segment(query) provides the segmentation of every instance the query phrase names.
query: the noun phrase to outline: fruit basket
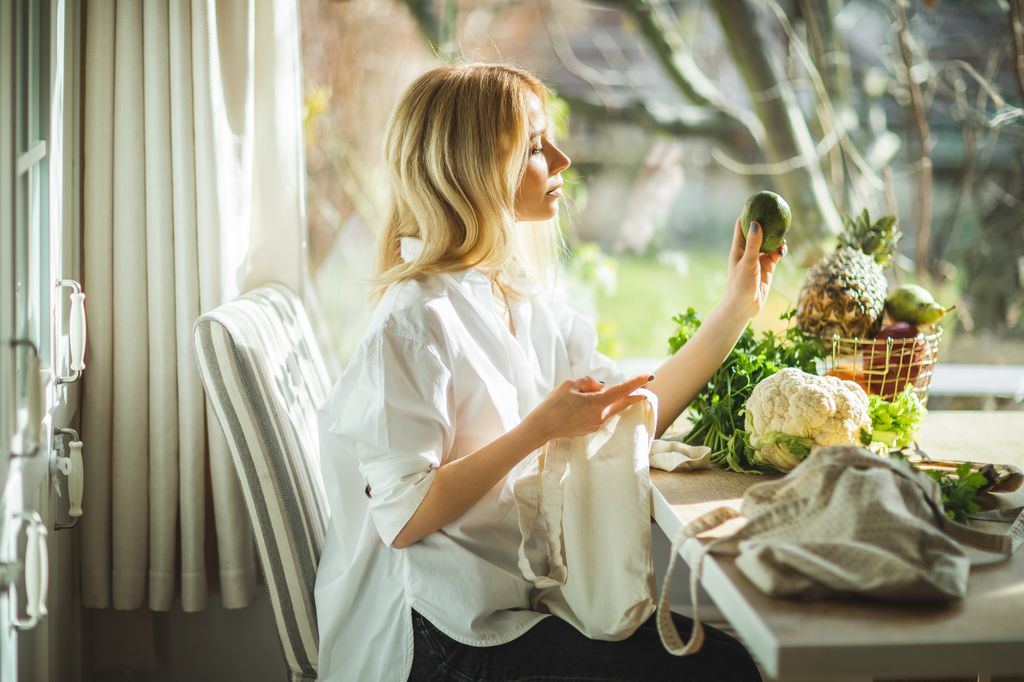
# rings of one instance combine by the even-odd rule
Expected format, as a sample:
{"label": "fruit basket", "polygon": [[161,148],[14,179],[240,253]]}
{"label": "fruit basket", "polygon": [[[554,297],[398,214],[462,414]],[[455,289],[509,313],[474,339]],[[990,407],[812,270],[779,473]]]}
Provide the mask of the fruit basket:
{"label": "fruit basket", "polygon": [[907,338],[850,339],[834,335],[832,339],[831,351],[825,359],[826,374],[854,381],[860,385],[870,394],[877,394],[886,400],[890,400],[903,391],[908,383],[912,384],[919,399],[926,405],[943,329],[937,326],[926,332]]}

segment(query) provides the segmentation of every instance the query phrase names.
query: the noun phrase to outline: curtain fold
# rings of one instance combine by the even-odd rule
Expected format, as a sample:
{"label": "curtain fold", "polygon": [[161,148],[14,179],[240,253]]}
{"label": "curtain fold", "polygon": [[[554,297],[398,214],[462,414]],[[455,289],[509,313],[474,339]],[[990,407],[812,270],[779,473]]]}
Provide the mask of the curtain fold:
{"label": "curtain fold", "polygon": [[184,611],[201,611],[207,604],[208,566],[216,566],[222,601],[227,608],[242,608],[254,598],[256,572],[252,535],[226,442],[206,402],[192,356],[191,327],[197,316],[262,283],[280,280],[301,293],[305,277],[304,163],[301,134],[301,73],[296,0],[163,0],[131,1],[89,0],[86,11],[84,146],[83,276],[90,333],[82,408],[82,436],[87,452],[82,539],[82,594],[85,607],[168,610],[179,600]]}

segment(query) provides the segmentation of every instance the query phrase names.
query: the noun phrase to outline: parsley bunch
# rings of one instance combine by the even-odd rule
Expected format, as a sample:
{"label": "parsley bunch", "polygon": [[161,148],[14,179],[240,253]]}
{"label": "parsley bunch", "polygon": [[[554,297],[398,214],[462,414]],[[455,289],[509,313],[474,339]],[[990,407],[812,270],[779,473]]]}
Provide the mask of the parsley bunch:
{"label": "parsley bunch", "polygon": [[947,516],[956,521],[966,524],[968,515],[980,511],[980,506],[976,500],[979,493],[989,482],[983,473],[973,471],[970,462],[963,462],[956,468],[956,475],[938,471],[924,471],[937,482],[941,490],[944,509]]}
{"label": "parsley bunch", "polygon": [[[690,405],[692,427],[683,440],[689,444],[708,446],[711,450],[711,460],[716,464],[738,472],[757,473],[763,471],[752,464],[747,454],[747,433],[744,428],[745,417],[744,404],[756,385],[762,380],[786,367],[796,367],[806,372],[816,373],[816,360],[825,356],[826,349],[819,339],[798,329],[791,321],[797,311],[790,309],[779,317],[790,324],[782,335],[767,330],[756,335],[750,324],[746,327],[730,353]],[[668,341],[670,352],[674,353],[695,335],[703,319],[692,307],[685,313],[672,317],[678,328]]]}
{"label": "parsley bunch", "polygon": [[991,482],[982,471],[974,471],[970,462],[962,462],[956,468],[955,473],[932,469],[923,469],[914,464],[900,451],[890,451],[889,456],[914,470],[922,472],[934,480],[939,486],[945,514],[951,519],[963,523],[968,523],[968,516],[981,510],[977,500],[978,496]]}

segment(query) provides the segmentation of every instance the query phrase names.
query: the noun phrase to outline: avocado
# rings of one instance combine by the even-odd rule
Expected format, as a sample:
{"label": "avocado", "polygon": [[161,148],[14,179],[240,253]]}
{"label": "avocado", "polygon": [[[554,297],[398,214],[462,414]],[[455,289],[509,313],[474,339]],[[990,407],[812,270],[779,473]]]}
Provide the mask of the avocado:
{"label": "avocado", "polygon": [[782,244],[786,233],[790,227],[792,216],[789,205],[779,194],[769,191],[759,191],[752,195],[746,202],[741,219],[744,236],[747,235],[751,222],[757,222],[763,231],[763,236],[760,251],[764,253],[769,253],[777,250]]}

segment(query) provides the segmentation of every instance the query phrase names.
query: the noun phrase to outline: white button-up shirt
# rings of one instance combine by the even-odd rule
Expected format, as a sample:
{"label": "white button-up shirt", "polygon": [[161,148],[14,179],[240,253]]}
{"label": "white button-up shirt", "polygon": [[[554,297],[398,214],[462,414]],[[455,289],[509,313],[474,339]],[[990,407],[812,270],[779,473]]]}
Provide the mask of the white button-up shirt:
{"label": "white button-up shirt", "polygon": [[[319,411],[321,464],[332,515],[317,575],[315,592],[320,634],[319,671],[321,680],[407,680],[413,658],[412,608],[456,641],[478,646],[497,645],[517,638],[545,616],[530,610],[531,586],[516,567],[520,537],[513,501],[500,481],[458,519],[401,551],[389,546],[425,497],[438,467],[484,447],[517,425],[561,380],[589,375],[612,382],[620,379],[612,361],[597,352],[594,326],[565,306],[541,296],[510,302],[515,335],[496,309],[489,279],[475,270],[394,284],[384,295],[351,362]],[[412,259],[423,246],[417,239],[402,239],[402,258]]]}

